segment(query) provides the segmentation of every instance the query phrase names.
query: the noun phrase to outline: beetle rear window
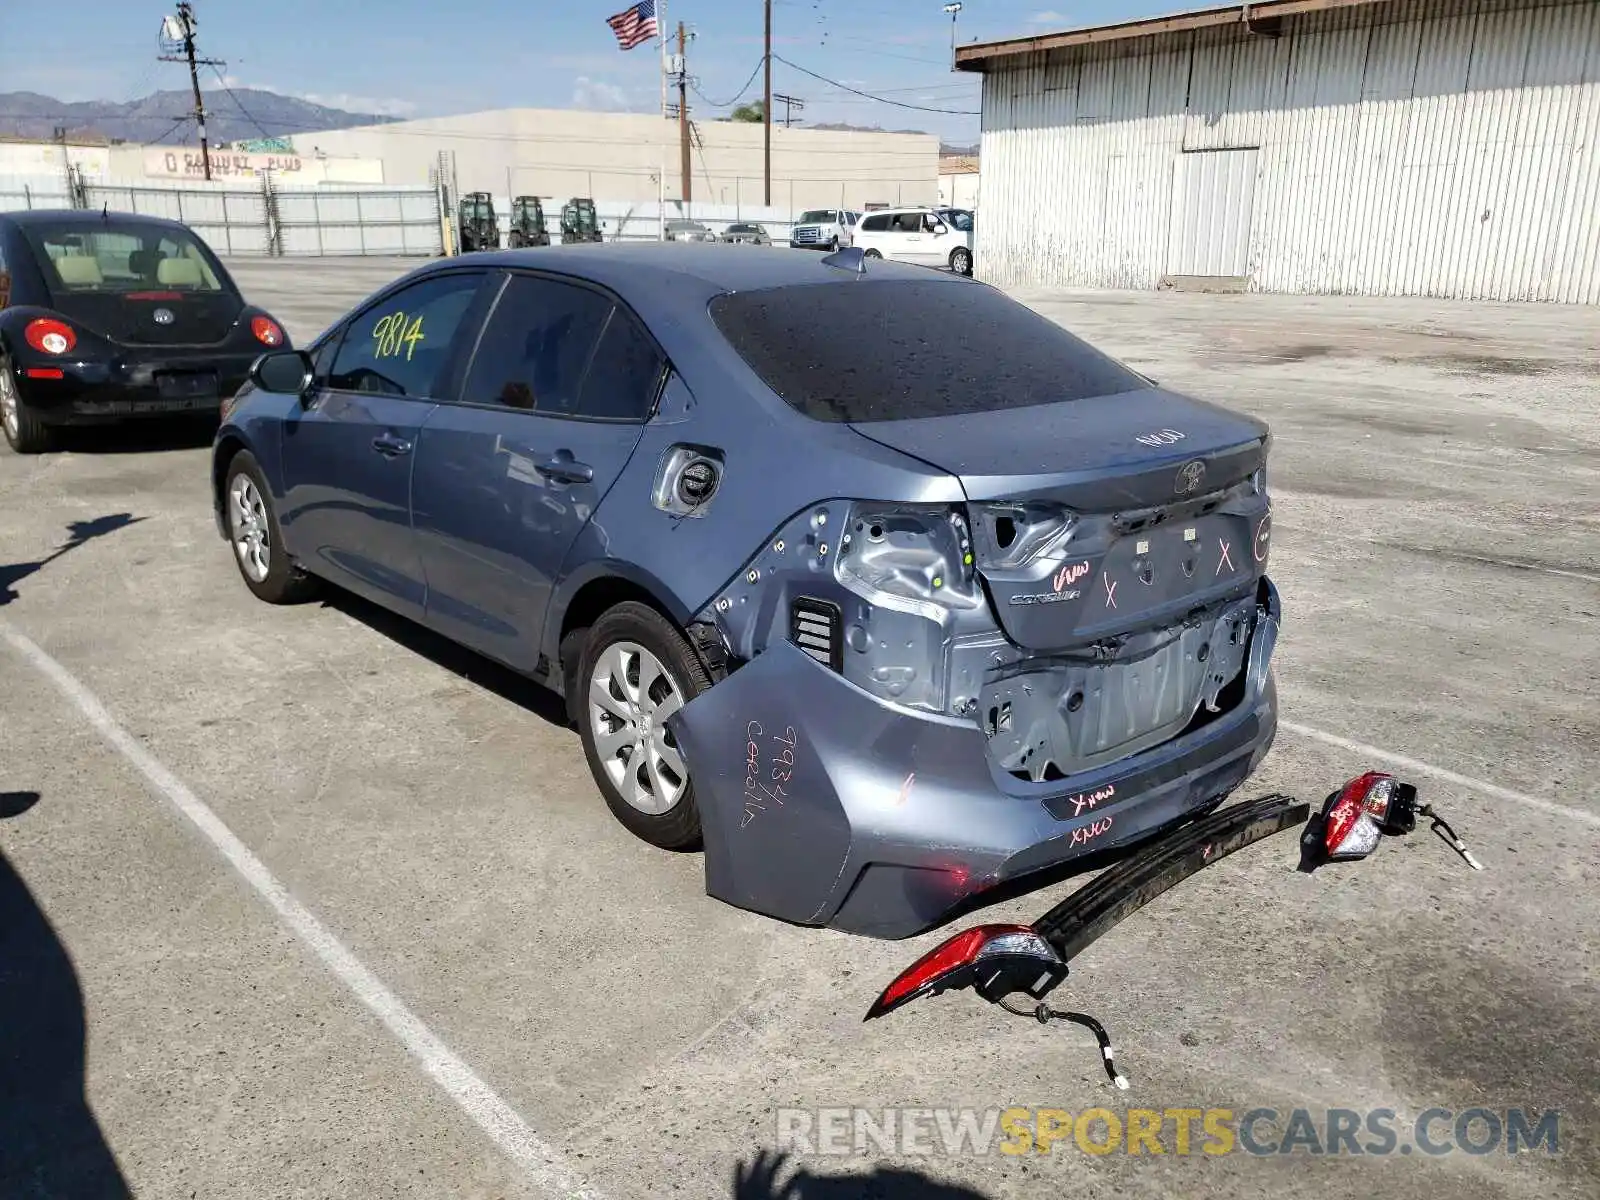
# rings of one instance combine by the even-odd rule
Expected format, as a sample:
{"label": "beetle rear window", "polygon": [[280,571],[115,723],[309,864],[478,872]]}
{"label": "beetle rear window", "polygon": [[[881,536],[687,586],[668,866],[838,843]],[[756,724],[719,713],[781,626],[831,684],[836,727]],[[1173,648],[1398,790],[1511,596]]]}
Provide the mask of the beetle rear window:
{"label": "beetle rear window", "polygon": [[718,296],[709,311],[720,332],[762,381],[793,408],[819,421],[860,423],[998,411],[1128,392],[1153,386],[1151,382],[1024,305],[989,287],[944,279],[872,281],[870,277],[826,284],[787,286]]}

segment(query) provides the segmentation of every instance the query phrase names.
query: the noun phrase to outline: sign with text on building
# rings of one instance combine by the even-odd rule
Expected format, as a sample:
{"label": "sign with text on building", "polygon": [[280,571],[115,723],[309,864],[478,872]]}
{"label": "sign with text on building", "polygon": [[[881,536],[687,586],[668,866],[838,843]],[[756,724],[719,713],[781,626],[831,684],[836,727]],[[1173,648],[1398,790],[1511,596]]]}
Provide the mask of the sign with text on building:
{"label": "sign with text on building", "polygon": [[[303,162],[298,154],[281,154],[242,153],[213,150],[209,154],[212,179],[256,178],[268,171],[278,175],[292,175],[303,171]],[[199,150],[185,147],[147,149],[145,156],[145,174],[150,177],[181,179],[205,179],[205,165]]]}

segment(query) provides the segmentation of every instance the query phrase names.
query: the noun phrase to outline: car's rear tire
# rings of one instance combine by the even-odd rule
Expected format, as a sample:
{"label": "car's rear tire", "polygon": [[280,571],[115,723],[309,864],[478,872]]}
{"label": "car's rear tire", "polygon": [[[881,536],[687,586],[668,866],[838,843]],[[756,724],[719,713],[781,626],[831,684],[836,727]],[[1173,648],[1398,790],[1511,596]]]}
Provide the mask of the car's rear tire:
{"label": "car's rear tire", "polygon": [[0,424],[7,444],[17,454],[37,454],[47,451],[52,443],[52,432],[22,400],[9,362],[0,357]]}
{"label": "car's rear tire", "polygon": [[225,522],[236,566],[249,590],[260,599],[271,604],[296,604],[311,598],[317,591],[318,581],[295,566],[286,553],[269,486],[257,461],[249,451],[240,450],[229,462],[222,488]]}
{"label": "car's rear tire", "polygon": [[965,247],[957,247],[951,253],[949,261],[950,269],[957,275],[971,276],[973,267],[973,257],[971,251]]}
{"label": "car's rear tire", "polygon": [[667,717],[712,685],[710,677],[690,643],[668,619],[646,604],[628,600],[606,611],[589,630],[577,671],[575,705],[579,731],[592,776],[617,821],[643,840],[666,850],[694,849],[701,844],[701,826],[693,788],[683,758],[664,722]]}
{"label": "car's rear tire", "polygon": [[880,251],[874,248],[868,248],[863,253],[863,257],[869,259],[881,259],[882,255]]}

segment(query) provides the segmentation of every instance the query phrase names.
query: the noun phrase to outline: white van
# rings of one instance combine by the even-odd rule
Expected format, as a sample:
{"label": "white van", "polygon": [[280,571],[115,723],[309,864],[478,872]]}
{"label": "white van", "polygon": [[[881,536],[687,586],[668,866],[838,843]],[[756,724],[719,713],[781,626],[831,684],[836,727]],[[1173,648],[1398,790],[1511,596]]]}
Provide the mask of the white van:
{"label": "white van", "polygon": [[857,228],[854,245],[870,257],[878,257],[927,266],[946,267],[959,274],[971,275],[973,268],[973,221],[971,213],[961,210],[949,210],[948,217],[931,208],[910,207],[874,211],[864,214]]}

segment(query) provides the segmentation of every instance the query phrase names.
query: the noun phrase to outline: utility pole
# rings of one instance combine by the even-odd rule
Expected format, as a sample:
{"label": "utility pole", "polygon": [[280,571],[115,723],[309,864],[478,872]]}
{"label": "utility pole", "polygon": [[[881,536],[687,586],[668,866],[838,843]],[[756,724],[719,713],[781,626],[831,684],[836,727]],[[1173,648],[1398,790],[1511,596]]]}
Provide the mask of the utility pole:
{"label": "utility pole", "polygon": [[784,105],[785,111],[784,128],[790,128],[792,121],[791,111],[804,111],[804,100],[784,94],[774,93],[773,100]]}
{"label": "utility pole", "polygon": [[[691,156],[686,90],[687,86],[686,35],[685,26],[681,20],[678,24],[678,91],[679,95],[678,110],[682,183],[681,187],[683,200],[686,206],[692,197]],[[688,216],[687,207],[684,216]]]}
{"label": "utility pole", "polygon": [[185,0],[180,0],[176,7],[176,16],[165,19],[162,27],[163,35],[176,45],[181,44],[182,54],[158,55],[159,61],[187,62],[190,75],[194,104],[194,113],[198,128],[205,180],[210,181],[212,176],[203,100],[198,80],[198,64],[218,67],[226,65],[223,61],[197,57],[195,38],[197,23],[192,4]]}
{"label": "utility pole", "polygon": [[952,23],[951,28],[951,70],[955,71],[956,35],[956,26],[957,16],[964,6],[959,0],[943,5],[943,11],[951,16]]}
{"label": "utility pole", "polygon": [[764,38],[764,54],[765,92],[763,108],[764,138],[764,173],[765,187],[764,204],[770,208],[772,202],[771,193],[772,82],[772,0],[764,0],[765,33]]}

